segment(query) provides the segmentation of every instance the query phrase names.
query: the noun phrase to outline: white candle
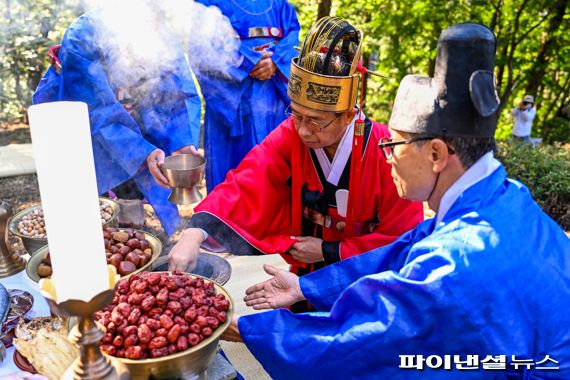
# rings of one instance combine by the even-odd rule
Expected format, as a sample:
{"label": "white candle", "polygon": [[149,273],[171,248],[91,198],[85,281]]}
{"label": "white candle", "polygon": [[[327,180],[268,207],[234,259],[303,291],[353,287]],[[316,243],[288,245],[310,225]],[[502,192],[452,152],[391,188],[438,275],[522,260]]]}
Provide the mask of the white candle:
{"label": "white candle", "polygon": [[31,106],[28,111],[34,157],[46,227],[53,272],[53,278],[58,302],[73,299],[88,301],[95,295],[108,288],[108,279],[96,180],[87,104],[79,102],[55,102]]}

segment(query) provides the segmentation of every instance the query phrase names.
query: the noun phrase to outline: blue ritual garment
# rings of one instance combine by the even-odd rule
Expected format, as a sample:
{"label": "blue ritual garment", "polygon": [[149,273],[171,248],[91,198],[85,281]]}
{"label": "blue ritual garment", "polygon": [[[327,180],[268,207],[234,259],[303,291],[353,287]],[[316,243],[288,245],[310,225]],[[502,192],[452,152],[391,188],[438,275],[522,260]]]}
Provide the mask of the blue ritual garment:
{"label": "blue ritual garment", "polygon": [[[89,13],[77,19],[66,31],[58,56],[62,68],[60,74],[52,65],[43,77],[33,97],[35,104],[56,101],[82,101],[88,105],[98,189],[100,195],[132,178],[154,209],[164,229],[170,236],[179,224],[178,207],[168,202],[169,190],[162,188],[156,184],[145,164],[147,155],[157,148],[162,149],[168,157],[175,150],[188,145],[198,146],[200,129],[200,102],[184,52],[172,39],[165,42],[173,58],[160,64],[152,78],[141,78],[137,83],[137,89],[114,86],[110,78],[123,75],[112,71],[117,67],[109,63],[111,56],[118,53],[105,48],[104,43],[97,40],[98,26]],[[168,35],[166,29],[160,32]]]}
{"label": "blue ritual garment", "polygon": [[[319,312],[297,314],[281,309],[239,317],[239,330],[247,346],[274,379],[570,379],[570,241],[561,228],[540,209],[525,186],[507,178],[501,165],[492,174],[465,190],[437,225],[434,219],[426,220],[392,244],[335,264],[300,278],[301,291]],[[424,362],[423,370],[399,368],[402,362],[400,355],[451,356],[451,369],[431,369]],[[460,360],[466,361],[466,355],[477,355],[479,362],[474,370],[457,369],[453,355],[460,355]],[[488,355],[495,357],[505,355],[505,370],[486,369],[483,364]],[[528,360],[534,363],[528,367],[515,365],[517,360]]]}
{"label": "blue ritual garment", "polygon": [[[284,113],[290,102],[286,92],[292,59],[298,55],[294,47],[298,45],[300,26],[293,6],[285,0],[262,0],[254,1],[232,0],[199,0],[204,5],[218,7],[228,19],[241,40],[239,66],[229,68],[222,73],[195,70],[206,105],[204,146],[207,163],[206,168],[206,180],[208,192],[224,180],[228,171],[235,168],[252,147],[259,143],[286,118]],[[249,74],[261,58],[264,51],[273,53],[272,59],[277,68],[276,74],[270,79],[263,81],[252,78]]]}

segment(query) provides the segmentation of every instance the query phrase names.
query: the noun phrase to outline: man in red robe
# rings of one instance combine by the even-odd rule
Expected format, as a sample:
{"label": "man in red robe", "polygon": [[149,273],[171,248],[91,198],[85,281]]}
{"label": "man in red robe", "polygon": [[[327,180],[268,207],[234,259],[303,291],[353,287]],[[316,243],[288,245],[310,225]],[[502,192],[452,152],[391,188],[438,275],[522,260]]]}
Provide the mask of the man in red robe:
{"label": "man in red robe", "polygon": [[[386,127],[367,118],[356,106],[358,74],[362,33],[342,19],[327,17],[316,23],[309,31],[298,58],[293,60],[288,92],[291,99],[290,116],[260,144],[252,149],[236,169],[229,172],[224,182],[217,186],[196,208],[188,229],[184,231],[179,242],[169,253],[170,269],[186,270],[195,263],[200,246],[220,245],[233,254],[242,255],[279,254],[290,264],[292,273],[303,275],[328,265],[390,243],[423,220],[422,203],[400,199],[391,176],[391,168],[378,147],[379,140],[390,137]],[[299,312],[308,310],[306,304],[293,306],[292,311]],[[352,163],[354,146],[361,152],[356,163]],[[360,191],[350,194],[356,180]]]}

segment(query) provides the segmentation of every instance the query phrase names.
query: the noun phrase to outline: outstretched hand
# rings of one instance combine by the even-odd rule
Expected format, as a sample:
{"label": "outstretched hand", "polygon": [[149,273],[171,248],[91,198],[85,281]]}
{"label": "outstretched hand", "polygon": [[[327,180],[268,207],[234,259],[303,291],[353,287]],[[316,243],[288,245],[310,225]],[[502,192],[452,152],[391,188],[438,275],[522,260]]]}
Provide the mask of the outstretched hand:
{"label": "outstretched hand", "polygon": [[244,298],[246,305],[252,307],[256,310],[273,309],[288,306],[305,299],[300,288],[299,277],[293,273],[265,264],[264,269],[266,273],[273,276],[273,278],[252,286],[246,290],[246,295]]}

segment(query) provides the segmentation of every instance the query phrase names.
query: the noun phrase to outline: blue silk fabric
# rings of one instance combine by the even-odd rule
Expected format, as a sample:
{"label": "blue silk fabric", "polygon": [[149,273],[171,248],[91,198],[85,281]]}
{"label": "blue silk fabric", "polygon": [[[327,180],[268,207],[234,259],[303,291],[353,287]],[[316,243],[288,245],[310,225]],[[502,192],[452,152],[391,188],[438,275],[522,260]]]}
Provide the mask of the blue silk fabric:
{"label": "blue silk fabric", "polygon": [[[239,53],[243,60],[239,66],[230,68],[224,75],[195,71],[206,105],[204,146],[207,163],[206,168],[206,180],[208,192],[224,180],[228,170],[235,168],[252,147],[259,143],[286,118],[284,113],[290,102],[287,93],[287,83],[292,59],[298,55],[294,47],[298,46],[300,26],[293,6],[285,0],[262,0],[254,1],[232,0],[199,0],[203,5],[219,7],[241,39]],[[254,48],[270,45],[264,49],[273,53],[272,59],[277,68],[277,72],[271,79],[263,81],[257,80],[248,75],[262,57],[262,52]],[[281,29],[282,37],[273,36],[249,38],[249,30],[256,27]]]}
{"label": "blue silk fabric", "polygon": [[[303,293],[319,312],[294,315],[285,308],[239,318],[239,330],[247,346],[274,379],[570,379],[570,241],[559,226],[540,209],[525,186],[507,178],[502,166],[488,177],[469,188],[458,198],[439,224],[433,219],[427,220],[392,244],[335,264],[301,278],[300,282]],[[559,362],[559,370],[518,369],[507,363],[507,370],[488,370],[479,365],[479,370],[437,369],[400,369],[400,355],[455,355],[479,355],[479,361],[489,355],[507,355],[507,360],[524,358],[539,362],[547,355]]]}
{"label": "blue silk fabric", "polygon": [[153,207],[165,231],[170,235],[174,232],[179,222],[177,207],[167,201],[169,190],[158,187],[145,164],[147,155],[157,148],[162,149],[167,156],[177,149],[189,145],[198,146],[200,129],[200,101],[183,51],[173,41],[168,48],[174,49],[176,58],[160,70],[159,78],[151,78],[149,87],[142,99],[138,99],[133,111],[129,113],[117,98],[117,89],[112,86],[109,80],[109,72],[113,70],[113,66],[104,64],[109,53],[101,48],[96,38],[96,25],[88,13],[75,21],[65,33],[58,56],[63,68],[60,74],[51,66],[42,79],[33,97],[34,104],[57,101],[82,101],[88,105],[98,189],[100,195],[131,178],[135,181],[138,187]]}

